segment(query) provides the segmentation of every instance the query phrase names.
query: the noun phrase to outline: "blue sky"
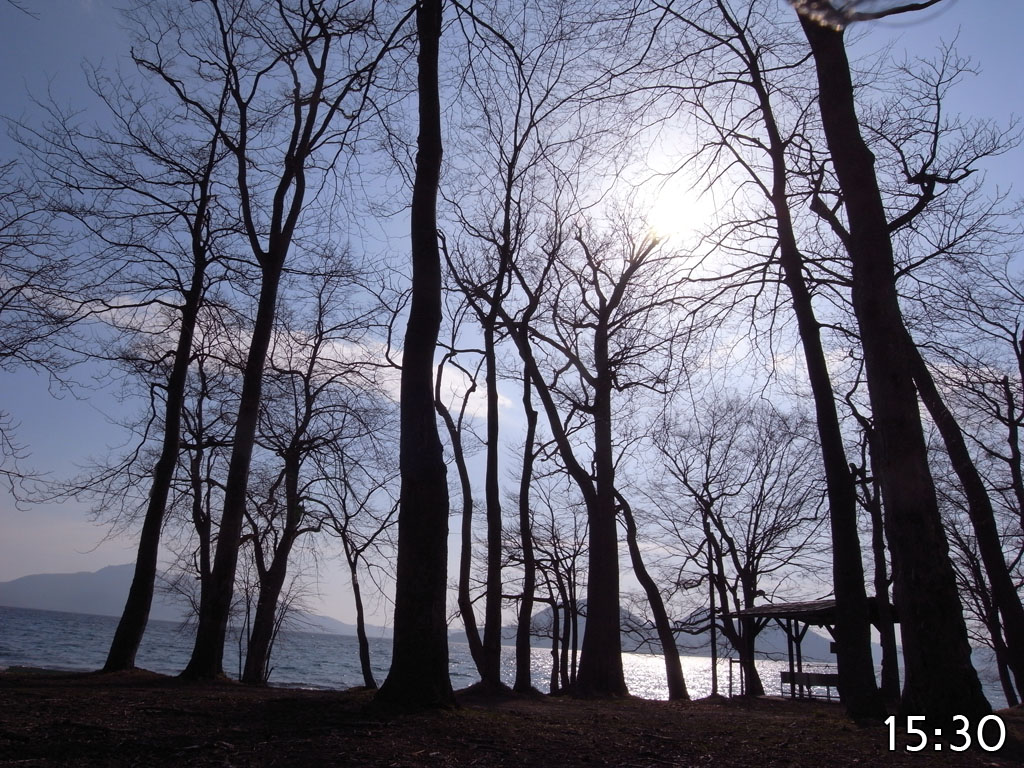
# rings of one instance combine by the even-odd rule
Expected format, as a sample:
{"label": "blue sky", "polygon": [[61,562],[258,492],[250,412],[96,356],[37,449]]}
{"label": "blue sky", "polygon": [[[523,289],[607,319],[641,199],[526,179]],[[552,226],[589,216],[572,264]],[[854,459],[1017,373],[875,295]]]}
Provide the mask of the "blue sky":
{"label": "blue sky", "polygon": [[[44,97],[48,90],[59,103],[78,109],[89,109],[90,95],[84,84],[82,62],[86,59],[99,66],[110,66],[127,53],[128,43],[113,2],[106,0],[23,0],[38,18],[29,17],[0,1],[0,66],[6,77],[0,79],[0,112],[12,118],[31,120],[35,110],[31,94]],[[869,54],[889,43],[909,56],[931,56],[940,40],[950,41],[958,35],[958,49],[973,59],[982,72],[957,92],[954,107],[965,114],[989,117],[1005,122],[1024,109],[1024,56],[1021,49],[1021,32],[1024,27],[1024,3],[1020,0],[946,0],[930,11],[880,22],[865,30],[854,51]],[[18,437],[33,453],[28,465],[60,475],[72,472],[75,465],[123,439],[109,419],[117,416],[118,402],[104,391],[83,392],[80,400],[69,395],[51,396],[45,377],[23,373],[0,373],[0,406],[21,423]],[[129,539],[104,540],[106,530],[91,523],[80,504],[42,505],[19,511],[5,493],[0,496],[0,582],[32,573],[90,570],[134,560],[134,543]],[[989,165],[990,178],[1004,189],[1024,177],[1024,151],[1019,149]],[[347,593],[341,573],[325,573],[323,612],[348,619]],[[0,136],[0,159],[8,159],[14,151],[6,134]]]}
{"label": "blue sky", "polygon": [[[96,63],[111,62],[126,48],[114,4],[100,0],[31,0],[22,4],[37,17],[33,18],[4,3],[0,3],[0,66],[7,75],[0,80],[0,111],[8,118],[29,120],[36,110],[32,98],[45,98],[48,91],[60,103],[82,109],[88,104],[82,66],[86,58]],[[108,395],[78,401],[66,392],[51,397],[47,377],[20,372],[0,374],[1,405],[20,425],[17,438],[32,451],[27,465],[59,475],[74,471],[74,464],[120,438],[106,420],[115,405]],[[134,556],[124,542],[102,544],[105,530],[89,523],[80,505],[41,505],[18,511],[5,492],[0,504],[0,580],[7,580],[31,573],[90,570],[106,565],[133,561]],[[9,159],[15,152],[5,130],[0,137],[0,158]]]}

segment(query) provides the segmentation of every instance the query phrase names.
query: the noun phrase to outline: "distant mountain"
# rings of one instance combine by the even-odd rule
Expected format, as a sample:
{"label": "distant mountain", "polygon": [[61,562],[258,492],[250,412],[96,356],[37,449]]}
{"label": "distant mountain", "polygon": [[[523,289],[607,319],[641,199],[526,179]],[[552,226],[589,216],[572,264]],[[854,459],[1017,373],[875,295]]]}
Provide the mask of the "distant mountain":
{"label": "distant mountain", "polygon": [[[327,616],[298,611],[290,617],[285,629],[291,631],[310,632],[354,636],[358,633],[356,626]],[[391,638],[393,634],[391,628],[367,624],[365,628],[369,638]]]}
{"label": "distant mountain", "polygon": [[[134,572],[134,564],[105,567],[95,572],[83,572],[59,574],[38,574],[0,583],[0,605],[12,607],[114,616],[121,615]],[[187,614],[187,607],[158,591],[154,598],[150,617],[157,620],[182,621]]]}
{"label": "distant mountain", "polygon": [[[0,583],[0,606],[120,617],[134,574],[134,564],[130,564],[109,566],[98,571],[57,574],[38,574]],[[293,617],[290,628],[300,631],[355,635],[355,626],[323,615],[300,612]],[[190,610],[184,599],[158,589],[155,594],[150,616],[154,620],[181,622],[188,617]],[[370,636],[379,637],[388,634],[382,627],[366,627]]]}
{"label": "distant mountain", "polygon": [[[0,606],[112,616],[120,616],[134,573],[134,564],[104,567],[98,571],[63,574],[38,574],[0,583]],[[287,624],[290,630],[347,635],[356,635],[356,626],[325,616],[298,611]],[[151,619],[181,622],[190,614],[184,599],[157,589],[151,613]],[[757,637],[758,654],[776,658],[787,658],[786,634],[771,624]],[[829,649],[829,640],[811,630],[802,643],[803,658],[807,660],[835,661]],[[623,633],[623,650],[660,653],[660,646],[652,628],[648,633]],[[678,643],[683,654],[710,656],[710,642],[707,633],[695,636],[679,636]],[[537,634],[531,642],[535,647],[550,647],[550,641],[542,635],[551,625],[551,608],[545,607],[534,615],[532,623]],[[453,642],[466,642],[465,634],[460,621],[456,619],[449,636]],[[391,629],[369,625],[366,632],[372,637],[391,638]],[[502,630],[502,642],[507,645],[515,644],[516,626],[505,626]],[[623,626],[640,626],[643,622],[624,611],[622,620]],[[726,657],[731,651],[726,640],[719,635],[719,656]],[[580,639],[585,628],[585,617],[579,621]]]}

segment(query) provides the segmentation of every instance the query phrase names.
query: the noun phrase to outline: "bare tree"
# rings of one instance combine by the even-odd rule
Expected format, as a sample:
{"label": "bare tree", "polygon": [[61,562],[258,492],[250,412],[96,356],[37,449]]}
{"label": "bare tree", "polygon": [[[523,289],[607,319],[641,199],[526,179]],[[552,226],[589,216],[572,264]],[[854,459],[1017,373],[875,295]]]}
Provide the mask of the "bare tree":
{"label": "bare tree", "polygon": [[[682,97],[702,128],[702,153],[709,164],[706,175],[716,179],[731,173],[737,183],[757,192],[768,210],[737,217],[723,227],[726,248],[742,253],[762,247],[766,252],[749,254],[752,265],[725,279],[749,290],[757,301],[777,279],[785,286],[796,323],[816,415],[816,422],[828,492],[837,616],[835,632],[842,699],[853,718],[882,717],[883,708],[874,679],[870,645],[870,627],[857,521],[856,491],[846,454],[819,317],[823,297],[801,240],[797,200],[807,192],[801,176],[813,151],[816,130],[807,115],[810,98],[805,68],[806,48],[774,14],[771,5],[755,2],[739,13],[726,0],[716,0],[713,10],[671,10],[678,22],[716,52],[704,67],[690,74],[692,84]],[[723,80],[719,72],[736,67],[738,77]]]}
{"label": "bare tree", "polygon": [[[531,307],[542,301],[544,316],[526,327],[503,312],[503,320],[530,373],[564,466],[581,491],[588,509],[590,549],[587,589],[587,628],[583,641],[580,674],[576,682],[578,695],[624,695],[621,658],[615,468],[617,462],[612,397],[622,395],[617,409],[623,408],[630,390],[662,390],[682,357],[690,334],[682,307],[682,264],[653,238],[636,239],[623,224],[617,233],[602,239],[581,228],[570,242],[554,235],[547,258],[534,278],[518,271],[519,286],[531,299]],[[583,467],[577,441],[583,430],[591,431],[592,473]]]}
{"label": "bare tree", "polygon": [[586,508],[572,482],[562,471],[548,471],[535,474],[531,490],[531,542],[538,583],[544,584],[546,596],[536,595],[537,601],[548,604],[549,620],[545,622],[542,614],[531,617],[530,635],[550,638],[552,642],[552,665],[550,693],[573,691],[577,679],[580,632],[580,619],[586,615],[585,602],[580,595],[584,585],[583,576],[588,556],[588,529]]}
{"label": "bare tree", "polygon": [[[242,235],[260,269],[260,295],[244,373],[212,574],[213,589],[201,609],[193,655],[183,675],[193,678],[210,678],[221,674],[222,656],[247,493],[248,469],[252,455],[261,397],[263,371],[272,331],[281,276],[308,202],[307,193],[326,183],[327,170],[314,164],[317,153],[329,142],[336,154],[348,147],[358,126],[362,96],[386,47],[372,38],[373,21],[366,11],[323,1],[297,6],[282,0],[257,0],[233,6],[212,0],[203,4],[147,6],[138,10],[137,25],[143,38],[133,54],[136,64],[164,84],[176,100],[214,126],[235,170],[233,193],[239,201]],[[211,102],[210,79],[226,84],[227,96]],[[217,104],[226,102],[225,117],[219,117]]]}
{"label": "bare tree", "polygon": [[[437,368],[435,387],[435,407],[447,430],[453,456],[459,479],[461,502],[461,535],[457,592],[457,603],[462,617],[470,652],[482,681],[485,675],[485,665],[483,647],[471,594],[471,579],[473,559],[473,525],[475,506],[472,491],[472,483],[467,462],[468,449],[463,439],[469,434],[467,410],[472,396],[476,392],[479,373],[479,364],[475,370],[466,369],[457,359],[459,354],[466,351],[456,348],[456,339],[466,314],[466,305],[460,301],[452,316],[452,337],[448,349]],[[453,416],[442,389],[445,372],[450,368],[467,378],[469,383],[461,393],[455,392],[458,402],[458,412]]]}
{"label": "bare tree", "polygon": [[380,424],[370,440],[355,440],[333,444],[334,451],[320,471],[323,477],[321,495],[316,498],[326,513],[325,523],[341,540],[352,587],[355,606],[360,665],[365,688],[376,689],[378,685],[373,675],[366,629],[364,599],[360,569],[370,567],[382,550],[388,551],[388,535],[396,522],[398,501],[395,489],[398,473],[391,455],[397,437]]}
{"label": "bare tree", "polygon": [[598,33],[603,27],[590,8],[578,3],[510,3],[499,0],[461,8],[466,39],[460,91],[462,151],[454,163],[447,201],[459,230],[446,249],[450,272],[480,325],[486,402],[484,495],[487,526],[487,574],[484,599],[484,631],[480,669],[482,682],[492,688],[500,685],[502,517],[499,466],[499,349],[504,336],[500,305],[512,299],[514,268],[539,223],[536,216],[546,205],[543,191],[554,176],[580,173],[578,156],[585,153],[593,164],[611,131],[602,138],[596,127],[572,125],[581,108],[596,112],[597,101],[588,104],[587,96],[606,84],[610,63],[595,67],[589,47],[604,45]]}
{"label": "bare tree", "polygon": [[[799,416],[781,413],[767,404],[747,405],[734,396],[694,405],[693,416],[668,422],[656,440],[668,476],[658,489],[664,495],[662,526],[682,550],[684,569],[698,584],[707,574],[706,559],[713,561],[712,585],[721,609],[721,631],[739,654],[749,695],[763,695],[764,689],[754,663],[755,638],[767,621],[733,614],[754,607],[756,599],[773,596],[798,569],[810,567],[823,521],[818,508],[820,492],[815,481],[815,446],[806,434],[811,425]],[[677,501],[680,491],[688,503],[681,506]]]}
{"label": "bare tree", "polygon": [[434,412],[433,367],[441,319],[441,265],[437,228],[437,195],[442,157],[441,116],[438,67],[443,3],[439,0],[422,0],[415,9],[418,51],[417,96],[419,127],[411,210],[412,293],[404,345],[401,379],[400,499],[393,652],[391,669],[375,700],[390,707],[420,707],[453,706],[454,697],[448,670],[446,595],[448,491],[445,466]]}
{"label": "bare tree", "polygon": [[861,456],[858,464],[851,463],[851,472],[857,481],[859,488],[858,500],[870,519],[871,550],[873,558],[873,579],[877,612],[876,626],[879,632],[882,649],[880,691],[887,702],[898,703],[900,695],[899,665],[895,626],[896,620],[888,591],[892,581],[889,569],[884,530],[884,509],[881,496],[880,485],[874,466],[874,455],[871,450],[872,428],[870,420],[859,413],[850,396],[847,401],[861,427]]}
{"label": "bare tree", "polygon": [[[78,302],[96,319],[114,328],[115,338],[107,343],[122,357],[114,363],[134,371],[151,390],[152,434],[162,443],[146,480],[149,486],[132,584],[104,669],[108,671],[131,669],[146,626],[156,578],[160,538],[180,449],[181,417],[194,336],[206,294],[222,276],[214,275],[213,265],[226,254],[235,222],[218,199],[225,198],[221,165],[225,152],[219,136],[226,111],[227,89],[223,83],[211,85],[209,120],[198,119],[181,103],[161,101],[122,73],[110,76],[93,69],[88,74],[90,87],[104,104],[113,128],[87,127],[55,104],[46,105],[47,120],[39,130],[19,125],[17,136],[31,154],[49,197],[48,205],[84,230],[78,257],[93,263],[94,279],[105,278],[95,287],[77,286]],[[95,350],[95,357],[112,359],[105,351]]]}
{"label": "bare tree", "polygon": [[367,438],[378,425],[380,409],[374,406],[374,395],[358,361],[345,353],[346,347],[357,347],[365,328],[371,325],[370,318],[359,311],[353,296],[355,278],[348,254],[320,258],[313,273],[296,276],[309,285],[288,291],[287,307],[278,313],[277,328],[270,348],[256,445],[273,456],[269,477],[258,503],[249,504],[245,512],[259,585],[258,600],[248,645],[243,682],[264,683],[272,640],[279,617],[279,600],[286,580],[291,553],[301,537],[322,531],[323,519],[310,508],[311,488],[319,482],[314,457],[337,449],[340,443]]}
{"label": "bare tree", "polygon": [[861,133],[842,29],[824,25],[818,17],[834,9],[826,0],[809,0],[800,4],[800,21],[813,56],[818,79],[818,96],[823,128],[841,192],[851,235],[846,244],[852,265],[852,301],[859,328],[879,456],[878,467],[885,506],[888,538],[894,565],[894,598],[900,611],[906,670],[902,709],[946,721],[955,713],[975,720],[991,711],[971,663],[965,624],[941,521],[918,409],[910,344],[897,297],[891,232],[874,168],[874,158]]}
{"label": "bare tree", "polygon": [[517,500],[519,541],[522,549],[523,582],[517,621],[516,646],[516,676],[513,689],[518,692],[525,692],[533,689],[531,677],[531,646],[530,639],[535,593],[537,585],[537,566],[533,540],[530,498],[530,493],[536,456],[535,444],[538,414],[533,405],[529,371],[523,371],[523,403],[526,423],[519,489]]}
{"label": "bare tree", "polygon": [[[69,362],[68,356],[62,348],[61,335],[80,314],[81,308],[71,290],[81,272],[74,258],[66,254],[47,203],[28,176],[24,168],[11,161],[0,164],[0,308],[0,371],[9,372],[21,367],[46,373],[55,381],[59,381]],[[13,493],[28,471],[21,462],[27,457],[27,449],[18,442],[14,415],[0,409],[0,476]]]}

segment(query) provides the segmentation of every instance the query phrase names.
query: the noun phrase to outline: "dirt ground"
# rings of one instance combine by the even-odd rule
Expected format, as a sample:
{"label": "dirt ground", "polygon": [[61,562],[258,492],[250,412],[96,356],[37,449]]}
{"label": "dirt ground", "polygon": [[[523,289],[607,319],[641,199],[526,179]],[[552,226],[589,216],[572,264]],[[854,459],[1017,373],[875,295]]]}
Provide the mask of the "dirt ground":
{"label": "dirt ground", "polygon": [[228,682],[198,685],[146,672],[116,675],[53,673],[15,669],[0,674],[0,766],[371,766],[543,766],[547,767],[766,766],[1008,766],[1024,764],[1024,709],[1000,711],[1011,737],[998,753],[933,751],[907,753],[901,737],[894,752],[888,750],[888,731],[884,726],[857,727],[836,704],[775,699],[715,700],[675,703],[640,700],[584,701],[558,697],[485,697],[463,692],[458,709],[382,719],[366,710],[372,695],[359,691],[341,692],[248,687]]}

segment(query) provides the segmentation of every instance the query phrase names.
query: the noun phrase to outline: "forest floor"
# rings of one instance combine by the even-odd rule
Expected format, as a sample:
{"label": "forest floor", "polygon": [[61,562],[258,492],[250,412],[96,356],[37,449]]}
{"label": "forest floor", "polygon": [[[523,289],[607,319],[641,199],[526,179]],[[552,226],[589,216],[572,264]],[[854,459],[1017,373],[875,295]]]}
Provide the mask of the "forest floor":
{"label": "forest floor", "polygon": [[[247,687],[231,682],[196,684],[146,672],[113,675],[56,673],[16,668],[0,673],[0,766],[371,766],[550,766],[554,767],[767,766],[1010,766],[1024,764],[1024,708],[999,711],[1009,733],[1006,745],[997,753],[935,751],[905,752],[906,739],[898,736],[896,752],[888,751],[888,729],[880,725],[859,727],[846,718],[840,706],[819,701],[711,699],[679,703],[627,699],[588,701],[538,695],[486,697],[466,692],[457,709],[383,718],[370,712],[370,693]],[[994,740],[996,730],[990,724],[986,737]]]}

